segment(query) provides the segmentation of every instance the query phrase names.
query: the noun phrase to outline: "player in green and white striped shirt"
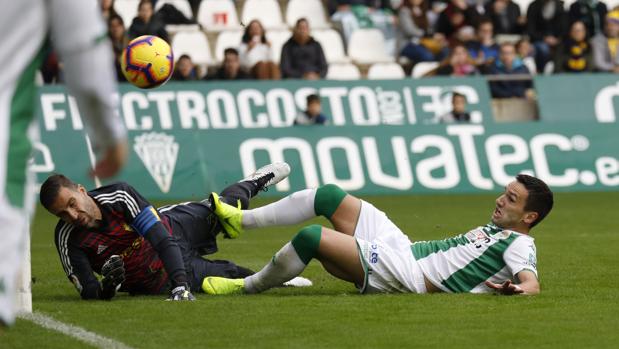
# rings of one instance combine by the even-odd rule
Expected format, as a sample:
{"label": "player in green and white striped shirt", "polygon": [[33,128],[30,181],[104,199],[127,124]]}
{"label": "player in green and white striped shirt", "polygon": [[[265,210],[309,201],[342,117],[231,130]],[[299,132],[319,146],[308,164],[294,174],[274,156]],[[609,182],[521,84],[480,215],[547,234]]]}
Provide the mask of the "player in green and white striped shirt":
{"label": "player in green and white striped shirt", "polygon": [[312,258],[318,259],[329,273],[341,279],[354,283],[363,292],[411,292],[416,293],[439,292],[461,292],[484,293],[495,291],[504,294],[537,294],[540,290],[537,274],[535,243],[528,231],[546,217],[553,205],[553,194],[543,180],[522,174],[505,187],[505,192],[496,199],[496,206],[489,224],[475,228],[461,235],[443,240],[412,242],[383,212],[369,203],[348,194],[335,185],[326,185],[319,188],[300,191],[272,204],[252,210],[242,211],[219,201],[214,194],[215,211],[227,232],[238,235],[243,229],[279,225],[295,224],[320,215],[326,217],[333,225],[333,229],[314,225],[303,228],[291,241],[283,247],[261,271],[244,279],[229,279],[209,277],[204,280],[203,289],[210,294],[251,293],[261,292],[293,278],[301,273]]}
{"label": "player in green and white striped shirt", "polygon": [[[34,118],[37,94],[35,83],[35,75],[42,62],[45,45],[51,41],[63,62],[65,76],[70,93],[75,97],[99,160],[92,173],[102,178],[114,175],[125,162],[127,152],[126,133],[122,121],[116,113],[116,86],[111,45],[107,39],[107,29],[103,22],[97,2],[93,0],[20,0],[16,1],[0,0],[0,34],[0,61],[3,69],[0,75],[0,326],[14,323],[17,275],[27,246],[29,218],[33,207],[32,176],[27,169],[31,148],[27,134]],[[22,301],[25,308],[31,307],[30,299]]]}

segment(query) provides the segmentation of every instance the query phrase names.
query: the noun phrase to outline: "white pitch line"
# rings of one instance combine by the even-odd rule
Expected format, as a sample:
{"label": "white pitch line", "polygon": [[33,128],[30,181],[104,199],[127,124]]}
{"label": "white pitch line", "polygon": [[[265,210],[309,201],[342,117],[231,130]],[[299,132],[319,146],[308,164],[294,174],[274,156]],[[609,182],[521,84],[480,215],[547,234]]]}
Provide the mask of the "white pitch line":
{"label": "white pitch line", "polygon": [[132,348],[120,342],[100,335],[77,326],[68,324],[61,322],[39,312],[34,312],[32,313],[21,313],[17,316],[22,319],[30,321],[44,328],[56,331],[98,348],[128,349],[132,349]]}

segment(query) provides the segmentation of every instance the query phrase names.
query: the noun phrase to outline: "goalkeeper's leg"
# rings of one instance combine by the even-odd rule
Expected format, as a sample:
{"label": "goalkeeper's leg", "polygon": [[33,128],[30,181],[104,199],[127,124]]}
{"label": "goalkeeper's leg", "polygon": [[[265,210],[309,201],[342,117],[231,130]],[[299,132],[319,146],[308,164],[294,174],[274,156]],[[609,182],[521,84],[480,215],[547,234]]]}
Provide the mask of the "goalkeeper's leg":
{"label": "goalkeeper's leg", "polygon": [[347,193],[336,185],[328,184],[315,189],[308,189],[299,191],[271,204],[250,210],[242,211],[242,228],[254,228],[278,225],[294,225],[318,216],[323,216],[331,222],[336,231],[349,235],[353,235],[355,230],[361,207],[361,200]]}
{"label": "goalkeeper's leg", "polygon": [[319,259],[327,271],[340,279],[362,285],[365,275],[360,259],[355,239],[351,236],[317,225],[312,225],[302,229],[293,239],[278,251],[264,268],[255,274],[242,279],[232,280],[228,279],[208,277],[204,280],[203,287],[204,291],[210,294],[249,293],[258,293],[277,286],[299,275],[313,258]]}

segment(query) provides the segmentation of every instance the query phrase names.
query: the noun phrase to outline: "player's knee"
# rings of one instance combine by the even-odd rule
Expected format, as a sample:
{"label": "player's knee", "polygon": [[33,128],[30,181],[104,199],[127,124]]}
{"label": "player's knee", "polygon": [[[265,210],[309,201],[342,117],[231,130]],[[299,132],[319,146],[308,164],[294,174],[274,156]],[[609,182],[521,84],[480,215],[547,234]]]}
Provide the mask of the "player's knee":
{"label": "player's knee", "polygon": [[322,186],[317,189],[314,201],[314,210],[317,215],[321,215],[329,219],[330,219],[342,201],[343,201],[347,194],[343,189],[334,184],[327,184]]}
{"label": "player's knee", "polygon": [[322,226],[318,225],[311,225],[303,228],[295,235],[291,242],[292,245],[296,251],[303,263],[308,264],[313,257],[317,254],[320,243],[322,230]]}

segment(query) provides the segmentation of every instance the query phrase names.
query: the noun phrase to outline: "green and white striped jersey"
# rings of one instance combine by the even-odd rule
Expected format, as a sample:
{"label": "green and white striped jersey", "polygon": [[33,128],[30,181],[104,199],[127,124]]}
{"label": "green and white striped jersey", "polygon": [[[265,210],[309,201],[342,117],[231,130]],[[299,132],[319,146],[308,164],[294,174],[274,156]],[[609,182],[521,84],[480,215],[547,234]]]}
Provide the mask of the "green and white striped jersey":
{"label": "green and white striped jersey", "polygon": [[536,250],[533,237],[510,230],[504,230],[492,224],[488,224],[476,228],[464,234],[443,240],[414,242],[411,246],[412,253],[426,277],[430,282],[446,292],[454,293],[459,292],[486,293],[492,291],[483,283],[487,280],[497,283],[501,283],[508,279],[518,283],[516,274],[525,269],[534,272],[537,277],[536,256]]}

